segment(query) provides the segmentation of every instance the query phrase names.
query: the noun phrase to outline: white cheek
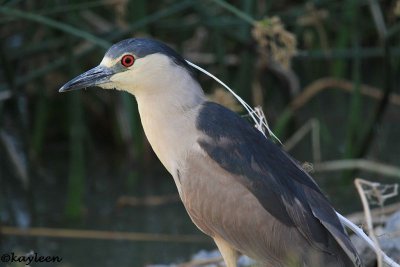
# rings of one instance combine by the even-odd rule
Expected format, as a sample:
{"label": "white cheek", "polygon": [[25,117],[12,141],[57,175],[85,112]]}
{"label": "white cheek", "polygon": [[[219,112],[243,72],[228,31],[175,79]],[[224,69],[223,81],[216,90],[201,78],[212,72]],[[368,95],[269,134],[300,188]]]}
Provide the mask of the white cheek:
{"label": "white cheek", "polygon": [[126,71],[114,74],[110,79],[110,84],[112,84],[112,87],[121,90],[130,91],[132,94],[135,87],[135,74],[132,70],[128,70]]}
{"label": "white cheek", "polygon": [[115,87],[116,86],[112,83],[106,83],[98,85],[98,87],[102,88],[103,89],[114,89]]}

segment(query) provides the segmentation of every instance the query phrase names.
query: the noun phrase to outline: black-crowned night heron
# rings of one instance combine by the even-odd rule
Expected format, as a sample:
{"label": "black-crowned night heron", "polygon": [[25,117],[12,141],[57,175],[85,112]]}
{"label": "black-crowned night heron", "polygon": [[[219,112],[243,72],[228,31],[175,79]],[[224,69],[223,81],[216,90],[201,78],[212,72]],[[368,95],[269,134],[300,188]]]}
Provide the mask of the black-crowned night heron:
{"label": "black-crowned night heron", "polygon": [[141,119],[145,133],[153,149],[162,163],[173,177],[186,210],[199,229],[214,239],[228,267],[236,266],[238,253],[246,254],[266,266],[362,266],[360,259],[335,212],[327,199],[313,180],[289,155],[271,141],[265,138],[261,132],[233,112],[215,103],[207,102],[201,87],[192,74],[193,69],[180,55],[164,44],[157,41],[146,39],[128,39],[113,45],[107,52],[99,65],[68,82],[61,88],[60,92],[96,86],[106,89],[114,89],[127,91],[136,97]]}

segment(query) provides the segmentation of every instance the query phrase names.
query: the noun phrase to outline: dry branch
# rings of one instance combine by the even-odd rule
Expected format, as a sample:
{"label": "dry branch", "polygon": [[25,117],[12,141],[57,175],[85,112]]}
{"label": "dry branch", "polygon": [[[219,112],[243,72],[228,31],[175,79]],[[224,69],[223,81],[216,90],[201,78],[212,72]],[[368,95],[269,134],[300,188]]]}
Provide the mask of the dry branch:
{"label": "dry branch", "polygon": [[[330,88],[334,89],[334,88],[342,90],[346,92],[352,92],[354,88],[354,84],[349,81],[341,79],[329,78],[322,78],[315,81],[306,87],[302,92],[302,93],[295,98],[290,105],[291,110],[296,110],[300,108],[312,98],[316,95],[325,90]],[[360,93],[366,96],[380,100],[384,96],[381,89],[363,84],[360,84]],[[400,95],[396,94],[391,94],[389,97],[389,103],[400,106]]]}
{"label": "dry branch", "polygon": [[[394,204],[383,206],[385,207],[380,207],[372,209],[371,210],[371,214],[372,218],[375,218],[389,215],[400,210],[400,203],[394,203]],[[364,212],[357,212],[347,215],[346,217],[354,223],[357,224],[363,224],[364,222]]]}
{"label": "dry branch", "polygon": [[358,169],[372,172],[384,175],[389,176],[400,178],[400,168],[395,167],[390,165],[379,163],[373,161],[362,159],[350,159],[346,160],[336,160],[318,163],[313,166],[315,172],[338,171],[348,169]]}
{"label": "dry branch", "polygon": [[2,226],[0,229],[0,235],[24,236],[39,237],[62,238],[92,239],[118,240],[137,241],[169,242],[198,243],[210,242],[210,240],[201,235],[178,235],[158,234],[148,233],[126,232],[109,231],[91,230],[61,229],[63,228],[56,229],[54,228],[29,228],[23,229],[15,227]]}
{"label": "dry branch", "polygon": [[377,256],[377,267],[382,267],[382,257],[381,248],[378,240],[375,233],[372,222],[372,218],[369,205],[366,194],[363,188],[363,185],[374,186],[377,184],[375,183],[371,183],[367,181],[357,178],[356,178],[354,182],[360,197],[365,215],[365,221],[367,225],[368,234],[374,243],[374,249]]}
{"label": "dry branch", "polygon": [[284,147],[286,151],[290,151],[293,147],[301,141],[307,133],[311,131],[313,159],[315,163],[319,162],[321,161],[321,157],[320,134],[320,125],[318,121],[318,120],[313,118],[308,121],[299,129],[285,142],[284,143]]}
{"label": "dry branch", "polygon": [[[353,231],[354,233],[368,244],[368,246],[374,250],[376,250],[375,244],[373,242],[363,231],[363,230],[339,213],[337,211],[337,214],[342,223],[343,224]],[[380,253],[382,253],[383,259],[383,261],[391,267],[400,267],[400,265],[395,262],[382,251],[380,249]]]}

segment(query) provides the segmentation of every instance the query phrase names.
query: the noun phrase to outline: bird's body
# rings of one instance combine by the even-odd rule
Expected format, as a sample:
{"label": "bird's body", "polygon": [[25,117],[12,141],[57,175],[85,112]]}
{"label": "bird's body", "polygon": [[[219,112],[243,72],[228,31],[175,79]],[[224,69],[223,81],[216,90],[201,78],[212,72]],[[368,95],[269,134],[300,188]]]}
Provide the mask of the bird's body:
{"label": "bird's body", "polygon": [[[200,85],[192,76],[190,68],[182,58],[171,49],[156,41],[140,39],[129,39],[121,42],[111,48],[99,66],[66,84],[60,91],[88,86],[88,74],[110,73],[108,80],[101,76],[101,82],[91,84],[128,91],[136,96],[142,123],[147,137],[153,149],[163,164],[173,177],[184,205],[193,222],[205,233],[214,239],[221,252],[228,267],[236,266],[236,259],[239,252],[254,258],[265,266],[344,266],[362,266],[357,254],[342,226],[334,210],[311,177],[286,153],[247,122],[232,112],[218,104],[207,102]],[[135,57],[131,65],[127,54]],[[121,64],[126,67],[121,69]]]}

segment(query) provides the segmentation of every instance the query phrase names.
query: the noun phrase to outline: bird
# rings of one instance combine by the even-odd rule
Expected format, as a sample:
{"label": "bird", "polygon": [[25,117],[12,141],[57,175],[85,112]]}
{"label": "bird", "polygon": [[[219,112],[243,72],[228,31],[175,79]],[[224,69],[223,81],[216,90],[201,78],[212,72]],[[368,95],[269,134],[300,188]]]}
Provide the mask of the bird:
{"label": "bird", "polygon": [[172,177],[184,206],[194,224],[203,232],[214,240],[227,267],[236,267],[238,258],[242,253],[252,258],[263,266],[283,267],[350,266],[364,266],[330,202],[310,175],[285,151],[238,114],[216,103],[208,101],[202,88],[195,75],[195,69],[176,51],[161,41],[147,38],[130,38],[112,45],[105,54],[100,64],[64,84],[58,91],[63,92],[91,87],[99,87],[103,89],[114,89],[128,92],[136,98],[141,121],[146,136],[154,152]]}

